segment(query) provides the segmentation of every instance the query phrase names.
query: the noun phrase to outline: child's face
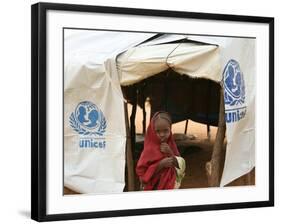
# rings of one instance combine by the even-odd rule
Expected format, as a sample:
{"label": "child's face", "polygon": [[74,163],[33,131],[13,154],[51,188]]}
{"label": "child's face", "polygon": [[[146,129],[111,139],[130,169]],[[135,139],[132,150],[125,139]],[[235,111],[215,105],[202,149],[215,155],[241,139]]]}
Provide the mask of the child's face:
{"label": "child's face", "polygon": [[156,134],[160,140],[162,142],[160,143],[167,142],[169,136],[171,131],[170,122],[165,119],[161,118],[157,118],[154,122],[154,127]]}

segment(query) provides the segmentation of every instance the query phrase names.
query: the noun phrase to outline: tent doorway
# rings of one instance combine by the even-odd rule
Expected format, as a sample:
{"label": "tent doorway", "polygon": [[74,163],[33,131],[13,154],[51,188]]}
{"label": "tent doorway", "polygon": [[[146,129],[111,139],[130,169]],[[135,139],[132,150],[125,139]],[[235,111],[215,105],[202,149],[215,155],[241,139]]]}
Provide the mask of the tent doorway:
{"label": "tent doorway", "polygon": [[[216,133],[219,120],[220,108],[220,93],[221,89],[220,84],[210,80],[202,78],[191,78],[186,75],[181,75],[171,69],[165,71],[132,85],[122,87],[124,97],[130,105],[129,108],[129,120],[133,165],[134,170],[142,149],[145,131],[151,118],[155,112],[162,110],[169,112],[172,118],[174,136],[178,147],[182,156],[186,159],[187,167],[186,176],[182,184],[182,188],[208,187],[209,185],[205,166],[208,161],[212,160],[213,149],[216,141],[221,141],[216,138]],[[221,175],[225,153],[225,148],[224,135],[222,135],[222,143],[219,143],[220,151],[220,160],[218,165],[219,169],[217,176],[219,181]],[[138,179],[135,175],[135,190],[138,190]],[[213,130],[213,135],[210,134],[211,126]],[[188,122],[190,127],[188,128]]]}

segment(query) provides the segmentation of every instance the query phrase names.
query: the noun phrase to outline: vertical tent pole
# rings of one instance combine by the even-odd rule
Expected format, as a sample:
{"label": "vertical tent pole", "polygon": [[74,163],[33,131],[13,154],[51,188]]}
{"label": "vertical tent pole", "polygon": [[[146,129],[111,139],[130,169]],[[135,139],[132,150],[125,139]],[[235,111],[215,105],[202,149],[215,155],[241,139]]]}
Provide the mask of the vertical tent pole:
{"label": "vertical tent pole", "polygon": [[146,83],[144,82],[141,89],[142,100],[143,116],[143,123],[142,121],[143,128],[143,133],[145,136],[146,130],[146,113],[145,104],[146,100],[144,92]]}
{"label": "vertical tent pole", "polygon": [[143,107],[143,133],[145,136],[146,132],[146,111],[145,106],[145,102],[144,100]]}
{"label": "vertical tent pole", "polygon": [[207,124],[207,137],[210,141],[211,135],[210,130],[210,126],[211,125]]}
{"label": "vertical tent pole", "polygon": [[207,106],[206,104],[207,108],[207,114],[206,119],[207,117],[207,137],[210,141],[211,134],[210,136],[210,128],[209,119],[210,105],[210,101],[208,99],[209,96],[211,96],[211,80],[208,80],[208,91],[207,102]]}
{"label": "vertical tent pole", "polygon": [[185,136],[187,133],[188,123],[188,119],[187,119],[185,124],[185,128],[184,132]]}
{"label": "vertical tent pole", "polygon": [[206,170],[208,181],[209,186],[211,187],[215,187],[219,186],[220,182],[220,177],[221,159],[223,146],[224,142],[226,127],[225,121],[224,100],[224,91],[223,87],[221,87],[220,94],[220,105],[219,114],[218,127],[215,141],[211,160],[210,161],[206,163]]}
{"label": "vertical tent pole", "polygon": [[[168,100],[168,96],[169,88],[168,84],[169,80],[168,81],[169,76],[168,78],[170,72],[170,68],[165,75],[164,82],[164,94],[163,92],[164,98],[164,103],[165,109],[163,109],[167,112],[169,112],[168,109],[168,103],[167,105]],[[170,114],[172,117],[171,113]]]}
{"label": "vertical tent pole", "polygon": [[132,110],[130,118],[130,130],[131,144],[132,154],[133,160],[135,157],[135,153],[136,135],[136,129],[135,122],[137,107],[137,103],[138,87],[136,86],[134,86],[134,95],[132,101]]}
{"label": "vertical tent pole", "polygon": [[126,132],[126,158],[128,183],[128,191],[134,191],[135,189],[134,164],[132,153],[131,132],[130,134],[129,121],[128,114],[127,103],[124,103],[125,118]]}

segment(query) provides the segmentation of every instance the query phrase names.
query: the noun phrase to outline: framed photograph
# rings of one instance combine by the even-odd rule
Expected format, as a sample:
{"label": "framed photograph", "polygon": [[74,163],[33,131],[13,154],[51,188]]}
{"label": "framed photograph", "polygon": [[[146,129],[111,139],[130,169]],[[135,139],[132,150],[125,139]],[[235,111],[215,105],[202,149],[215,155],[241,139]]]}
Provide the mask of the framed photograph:
{"label": "framed photograph", "polygon": [[32,184],[32,202],[31,215],[33,220],[46,221],[154,214],[229,209],[274,206],[274,18],[143,9],[45,3],[32,4]]}

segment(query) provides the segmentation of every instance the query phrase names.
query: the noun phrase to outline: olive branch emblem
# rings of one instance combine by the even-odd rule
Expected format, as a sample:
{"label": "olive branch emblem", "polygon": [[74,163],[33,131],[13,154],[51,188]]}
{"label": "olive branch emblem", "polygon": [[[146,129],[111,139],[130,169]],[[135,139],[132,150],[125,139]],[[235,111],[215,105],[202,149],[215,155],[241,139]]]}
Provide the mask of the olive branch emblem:
{"label": "olive branch emblem", "polygon": [[99,114],[101,119],[100,120],[100,124],[98,128],[98,130],[92,130],[90,131],[83,127],[84,126],[80,125],[80,122],[75,118],[75,114],[76,113],[72,112],[70,117],[69,118],[70,125],[78,134],[82,135],[86,135],[91,136],[91,135],[102,136],[104,133],[107,126],[105,117],[104,116],[102,112],[102,111],[99,110]]}

